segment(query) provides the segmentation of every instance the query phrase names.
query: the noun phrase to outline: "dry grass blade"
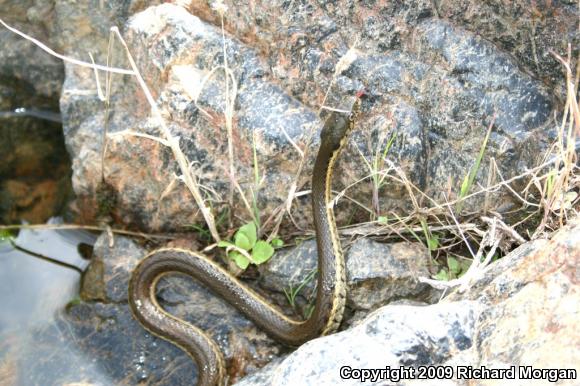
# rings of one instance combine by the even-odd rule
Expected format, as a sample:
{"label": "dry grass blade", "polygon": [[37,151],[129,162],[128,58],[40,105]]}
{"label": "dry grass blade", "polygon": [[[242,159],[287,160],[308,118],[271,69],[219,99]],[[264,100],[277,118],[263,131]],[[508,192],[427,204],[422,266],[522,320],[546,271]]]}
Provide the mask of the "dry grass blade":
{"label": "dry grass blade", "polygon": [[[6,28],[33,43],[48,53],[63,60],[77,65],[94,69],[122,74],[134,75],[137,79],[139,84],[145,95],[151,107],[153,116],[156,119],[165,138],[162,142],[166,144],[170,147],[179,166],[182,172],[184,182],[196,201],[205,220],[211,234],[217,243],[221,240],[216,228],[214,218],[210,210],[205,203],[198,186],[189,169],[189,163],[180,148],[178,139],[172,136],[164,121],[152,95],[140,73],[124,40],[116,27],[111,27],[111,33],[116,35],[124,48],[133,71],[94,64],[82,61],[59,54],[54,51],[39,41],[10,26],[0,19],[0,23]],[[107,88],[110,88],[110,82],[107,82]]]}
{"label": "dry grass blade", "polygon": [[190,171],[189,162],[180,148],[179,140],[172,135],[165,122],[147,85],[141,75],[125,41],[120,34],[118,28],[112,26],[111,30],[117,37],[125,49],[126,54],[132,68],[140,86],[146,97],[152,110],[152,115],[156,120],[166,141],[171,149],[181,171],[183,181],[191,193],[198,206],[211,234],[213,239],[217,242],[221,241],[220,237],[215,224],[215,219],[210,209],[206,204],[204,199],[201,194],[196,180]]}
{"label": "dry grass blade", "polygon": [[128,75],[135,75],[134,71],[124,69],[105,66],[91,63],[72,58],[58,53],[51,49],[47,46],[38,40],[24,33],[17,29],[12,27],[6,23],[0,18],[0,22],[5,28],[31,42],[49,54],[62,60],[79,66],[92,68],[92,69]]}
{"label": "dry grass blade", "polygon": [[32,225],[25,224],[21,225],[0,225],[0,230],[18,230],[22,229],[31,230],[83,230],[103,232],[108,232],[111,234],[117,234],[133,236],[149,239],[159,239],[170,240],[174,238],[173,236],[154,234],[117,229],[113,229],[109,227],[71,224],[34,224]]}

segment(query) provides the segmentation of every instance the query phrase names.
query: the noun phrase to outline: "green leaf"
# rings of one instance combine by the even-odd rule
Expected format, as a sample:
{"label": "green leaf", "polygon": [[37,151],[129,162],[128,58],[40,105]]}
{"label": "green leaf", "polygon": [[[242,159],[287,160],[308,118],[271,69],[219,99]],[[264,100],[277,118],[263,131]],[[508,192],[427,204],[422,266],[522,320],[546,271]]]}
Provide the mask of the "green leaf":
{"label": "green leaf", "polygon": [[75,298],[70,301],[69,300],[68,306],[76,306],[81,304],[82,302],[83,301],[79,298],[77,297]]}
{"label": "green leaf", "polygon": [[247,251],[251,250],[252,246],[252,245],[249,239],[245,234],[238,231],[235,236],[235,245],[240,248]]}
{"label": "green leaf", "polygon": [[438,280],[444,281],[448,281],[449,279],[447,271],[446,271],[443,269],[442,269],[436,274],[435,278]]}
{"label": "green leaf", "polygon": [[274,238],[271,242],[271,245],[275,248],[279,248],[284,246],[284,242],[283,240],[278,238]]}
{"label": "green leaf", "polygon": [[228,241],[223,240],[218,243],[218,247],[222,247],[225,248],[229,247],[234,246],[234,244]]}
{"label": "green leaf", "polygon": [[469,187],[470,177],[470,173],[469,173],[464,177],[460,190],[460,198],[462,198],[466,196],[470,186]]}
{"label": "green leaf", "polygon": [[236,233],[235,238],[235,242],[236,246],[248,251],[252,249],[257,240],[257,233],[256,226],[254,222],[249,222],[241,227]]}
{"label": "green leaf", "polygon": [[460,273],[461,272],[461,268],[459,263],[456,259],[452,257],[448,257],[447,259],[447,263],[450,272],[456,275]]}
{"label": "green leaf", "polygon": [[235,262],[238,267],[244,270],[248,267],[250,262],[248,258],[241,254],[241,253],[233,251],[229,255],[230,258]]}
{"label": "green leaf", "polygon": [[385,216],[379,216],[377,220],[379,223],[383,224],[387,224],[388,222],[388,218]]}
{"label": "green leaf", "polygon": [[438,237],[436,234],[432,234],[431,238],[428,239],[428,246],[430,251],[434,251],[438,249],[439,243]]}
{"label": "green leaf", "polygon": [[252,257],[256,264],[260,264],[268,260],[274,253],[274,249],[271,245],[264,241],[260,240],[254,246],[252,250]]}

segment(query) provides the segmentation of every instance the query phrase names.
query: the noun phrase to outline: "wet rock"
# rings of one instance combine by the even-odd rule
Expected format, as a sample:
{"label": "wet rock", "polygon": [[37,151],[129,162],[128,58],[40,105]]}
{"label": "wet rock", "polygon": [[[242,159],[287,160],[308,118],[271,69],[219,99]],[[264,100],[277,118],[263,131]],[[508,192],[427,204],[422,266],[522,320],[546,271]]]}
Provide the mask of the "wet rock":
{"label": "wet rock", "polygon": [[[472,366],[478,369],[482,366],[495,369],[516,366],[516,374],[521,366],[530,366],[535,369],[568,369],[580,371],[580,336],[577,330],[580,275],[578,270],[580,255],[580,221],[575,220],[570,225],[558,231],[551,240],[538,240],[522,246],[488,267],[481,278],[465,293],[455,292],[439,304],[427,306],[391,305],[378,309],[357,325],[345,331],[309,342],[283,360],[281,364],[269,367],[241,381],[239,385],[277,384],[281,385],[310,384],[314,378],[319,385],[360,384],[360,380],[340,380],[340,367],[347,366],[358,369],[429,365],[442,366]],[[447,385],[467,385],[474,381],[454,378],[445,381]],[[505,379],[493,380],[477,380],[478,384],[493,385],[505,384]],[[577,379],[562,379],[559,384],[576,385]],[[386,379],[372,384],[389,384],[397,381]],[[420,381],[408,380],[401,384],[425,384]]]}
{"label": "wet rock", "polygon": [[[54,386],[75,382],[86,382],[109,385],[118,384],[125,382],[129,384],[171,385],[188,384],[195,381],[196,371],[193,361],[178,348],[147,333],[132,317],[126,304],[81,303],[70,307],[58,317],[54,324],[37,330],[34,336],[36,343],[34,349],[24,353],[20,365],[27,369],[22,375],[21,384]],[[59,351],[53,348],[60,347]]]}
{"label": "wet rock", "polygon": [[[108,234],[102,234],[95,244],[93,259],[83,278],[81,293],[83,299],[95,301],[72,306],[62,315],[63,323],[73,323],[74,328],[67,333],[70,339],[83,340],[81,347],[82,352],[97,351],[104,364],[112,369],[105,372],[111,375],[116,385],[122,379],[121,375],[131,364],[119,361],[120,354],[132,358],[145,357],[141,362],[136,360],[130,368],[135,381],[129,383],[147,382],[154,384],[186,384],[185,379],[194,379],[195,369],[190,357],[181,350],[168,350],[172,345],[159,338],[149,336],[139,324],[133,321],[127,306],[127,293],[129,278],[136,264],[146,255],[146,251],[127,238],[115,236],[112,245]],[[192,323],[210,334],[218,343],[226,358],[229,376],[234,380],[248,373],[254,372],[280,353],[281,347],[268,337],[226,302],[200,285],[185,277],[178,275],[171,275],[160,279],[157,289],[157,298],[161,306],[169,313]],[[175,240],[167,246],[192,247],[187,241]],[[101,345],[122,345],[114,355]],[[181,368],[177,375],[167,370],[175,366]],[[138,332],[132,331],[126,336],[121,336],[133,329],[142,330]],[[166,372],[171,375],[166,379]],[[185,362],[191,363],[184,367]]]}
{"label": "wet rock", "polygon": [[92,260],[87,270],[83,276],[83,282],[81,290],[82,297],[86,300],[95,300],[118,303],[127,301],[127,292],[130,275],[140,259],[146,255],[146,251],[137,245],[130,239],[123,237],[115,237],[112,241],[107,233],[102,233],[95,243]]}

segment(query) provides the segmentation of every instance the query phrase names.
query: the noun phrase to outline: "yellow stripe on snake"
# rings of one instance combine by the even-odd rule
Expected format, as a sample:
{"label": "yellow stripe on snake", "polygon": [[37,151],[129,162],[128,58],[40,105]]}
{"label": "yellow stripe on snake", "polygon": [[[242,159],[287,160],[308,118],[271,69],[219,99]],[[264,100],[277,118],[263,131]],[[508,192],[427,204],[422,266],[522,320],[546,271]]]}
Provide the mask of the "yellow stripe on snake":
{"label": "yellow stripe on snake", "polygon": [[286,316],[225,270],[202,254],[189,250],[174,248],[164,248],[153,251],[142,260],[133,271],[129,285],[129,304],[134,317],[150,332],[178,346],[190,355],[198,366],[198,386],[224,385],[227,380],[223,356],[213,339],[198,328],[169,314],[160,307],[156,298],[156,285],[162,276],[174,273],[185,274],[198,281],[223,298],[245,315],[275,340],[287,345],[296,346],[316,337],[334,332],[342,321],[346,297],[345,265],[331,203],[331,179],[335,162],[346,142],[360,108],[361,101],[358,94],[351,112],[333,111],[327,119],[321,132],[321,140],[312,175],[312,202],[318,254],[318,276],[315,307],[310,317],[304,321],[294,320]]}

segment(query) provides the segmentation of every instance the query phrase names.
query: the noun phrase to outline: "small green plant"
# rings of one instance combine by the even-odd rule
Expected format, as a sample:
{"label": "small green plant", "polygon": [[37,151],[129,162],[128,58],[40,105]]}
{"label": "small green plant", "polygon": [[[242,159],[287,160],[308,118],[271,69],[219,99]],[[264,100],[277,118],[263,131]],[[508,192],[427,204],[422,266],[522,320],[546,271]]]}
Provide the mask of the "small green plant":
{"label": "small green plant", "polygon": [[4,229],[0,229],[0,243],[11,242],[13,241],[15,236],[14,235],[10,230]]}
{"label": "small green plant", "polygon": [[284,246],[284,241],[278,238],[274,238],[271,242],[271,244],[275,249],[280,248]]}
{"label": "small green plant", "polygon": [[74,307],[79,305],[82,304],[82,301],[80,297],[75,297],[68,302],[65,307],[67,311]]}
{"label": "small green plant", "polygon": [[197,231],[200,240],[208,242],[212,240],[211,235],[211,234],[207,228],[197,224],[192,224],[188,226],[193,229],[196,233]]}
{"label": "small green plant", "polygon": [[[195,231],[198,235],[200,241],[209,243],[212,239],[212,235],[209,229],[206,224],[191,224],[187,226]],[[227,220],[229,212],[228,208],[221,212],[215,223],[215,226],[218,227],[220,226]]]}
{"label": "small green plant", "polygon": [[379,198],[379,192],[385,183],[385,181],[387,174],[383,172],[385,161],[396,137],[396,132],[393,132],[381,152],[380,150],[383,145],[384,141],[376,148],[372,160],[367,160],[363,154],[359,151],[360,154],[369,171],[372,183],[372,195],[374,213],[373,214],[373,219],[379,216],[380,209]]}
{"label": "small green plant", "polygon": [[388,224],[388,217],[386,216],[378,216],[377,221],[379,224],[383,224],[384,225]]}
{"label": "small green plant", "polygon": [[429,250],[430,251],[434,251],[438,249],[439,247],[439,236],[436,234],[431,232],[428,227],[426,220],[423,218],[421,218],[421,225],[426,241],[427,246]]}
{"label": "small green plant", "polygon": [[233,242],[221,240],[217,245],[226,249],[228,257],[234,261],[239,268],[246,269],[250,263],[257,265],[264,263],[274,254],[274,245],[280,245],[281,240],[275,239],[269,242],[257,239],[257,228],[255,223],[252,221],[239,228],[235,235]]}
{"label": "small green plant", "polygon": [[443,268],[439,271],[435,277],[437,280],[447,281],[459,278],[466,272],[471,264],[470,260],[459,260],[453,257],[449,256],[447,259],[447,268]]}
{"label": "small green plant", "polygon": [[257,155],[256,140],[256,132],[254,131],[252,135],[252,144],[253,158],[254,180],[254,188],[252,191],[252,203],[253,215],[256,222],[257,222],[258,228],[260,228],[260,215],[258,205],[258,196],[261,183],[261,179],[260,175],[259,164]]}
{"label": "small green plant", "polygon": [[396,219],[401,222],[407,231],[420,243],[424,244],[428,248],[430,252],[438,249],[440,245],[439,240],[439,236],[436,234],[431,232],[428,227],[426,220],[423,218],[420,219],[421,227],[423,231],[425,239],[425,243],[417,233],[402,220],[399,216],[395,214]]}
{"label": "small green plant", "polygon": [[[288,289],[284,288],[284,293],[289,303],[295,311],[296,309],[296,297],[300,292],[308,283],[312,281],[318,270],[314,269],[295,287],[291,284]],[[305,309],[304,313],[305,318],[309,318],[312,311],[314,307],[311,303]]]}
{"label": "small green plant", "polygon": [[481,164],[493,125],[493,120],[488,129],[485,137],[481,146],[478,156],[475,161],[474,165],[470,169],[470,170],[463,180],[460,190],[458,200],[456,207],[456,212],[461,212],[464,204],[464,199],[469,193],[472,187]]}

